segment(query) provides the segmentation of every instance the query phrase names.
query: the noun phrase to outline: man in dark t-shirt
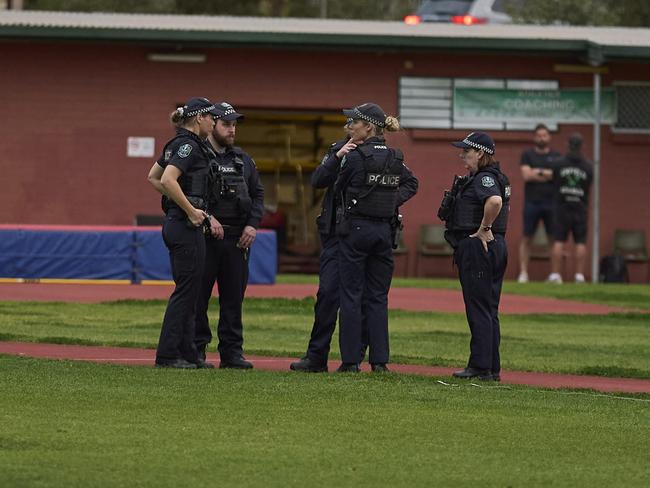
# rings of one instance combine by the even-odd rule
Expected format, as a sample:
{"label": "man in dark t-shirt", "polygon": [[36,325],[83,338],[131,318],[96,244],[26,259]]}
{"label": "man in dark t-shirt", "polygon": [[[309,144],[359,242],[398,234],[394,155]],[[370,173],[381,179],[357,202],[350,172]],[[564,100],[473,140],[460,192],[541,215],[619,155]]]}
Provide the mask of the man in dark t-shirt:
{"label": "man in dark t-shirt", "polygon": [[530,258],[530,245],[540,220],[543,221],[547,235],[550,241],[553,234],[553,197],[554,193],[553,178],[553,162],[560,157],[560,153],[550,148],[551,135],[549,129],[543,124],[537,124],[534,133],[534,147],[523,152],[520,163],[522,175],[525,182],[524,195],[523,228],[523,237],[520,243],[519,255],[520,261],[520,273],[518,279],[520,283],[528,282],[528,266]]}
{"label": "man in dark t-shirt", "polygon": [[593,165],[583,157],[581,152],[582,142],[582,136],[578,133],[574,133],[569,140],[569,152],[557,161],[554,170],[554,212],[555,216],[554,239],[551,261],[551,273],[547,281],[554,283],[562,283],[562,278],[560,273],[565,243],[570,232],[573,236],[576,260],[575,273],[575,282],[580,283],[586,282],[584,276],[586,256],[587,226],[587,218],[589,198],[589,192],[593,177]]}

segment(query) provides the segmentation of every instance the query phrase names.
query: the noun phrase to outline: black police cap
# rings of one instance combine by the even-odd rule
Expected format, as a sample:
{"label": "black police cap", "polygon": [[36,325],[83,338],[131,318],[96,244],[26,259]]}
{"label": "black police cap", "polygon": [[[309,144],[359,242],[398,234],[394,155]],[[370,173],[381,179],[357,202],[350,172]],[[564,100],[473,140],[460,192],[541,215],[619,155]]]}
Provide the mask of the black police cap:
{"label": "black police cap", "polygon": [[220,114],[216,109],[215,105],[208,99],[203,97],[193,97],[183,106],[176,109],[186,118],[192,117],[200,114],[207,113],[217,116]]}
{"label": "black police cap", "polygon": [[379,127],[385,127],[385,122],[386,116],[384,111],[379,105],[372,103],[365,103],[350,109],[344,109],[343,113],[347,118],[355,120],[363,120],[371,123]]}
{"label": "black police cap", "polygon": [[483,132],[472,132],[465,137],[462,141],[452,142],[453,146],[465,149],[470,148],[481,150],[493,156],[495,152],[495,144],[492,138],[487,134]]}
{"label": "black police cap", "polygon": [[226,102],[221,102],[216,106],[216,110],[220,113],[217,117],[225,121],[244,120],[244,115],[237,112],[234,107],[230,104]]}

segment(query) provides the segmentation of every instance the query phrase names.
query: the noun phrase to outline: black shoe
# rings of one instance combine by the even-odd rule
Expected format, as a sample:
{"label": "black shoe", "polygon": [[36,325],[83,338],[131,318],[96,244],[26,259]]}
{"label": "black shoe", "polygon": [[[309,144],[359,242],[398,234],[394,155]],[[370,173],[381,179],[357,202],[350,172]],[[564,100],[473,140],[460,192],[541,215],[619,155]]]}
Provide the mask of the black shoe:
{"label": "black shoe", "polygon": [[204,360],[206,359],[202,359],[199,357],[198,361],[195,363],[198,369],[214,369],[215,365],[206,361]]}
{"label": "black shoe", "polygon": [[490,370],[486,369],[481,369],[470,367],[468,367],[463,370],[457,371],[453,373],[454,377],[465,379],[469,379],[474,378],[485,381],[491,381],[494,379],[492,374]]}
{"label": "black shoe", "polygon": [[253,369],[253,364],[250,362],[245,360],[243,356],[238,356],[227,358],[222,358],[220,364],[219,368],[238,369]]}
{"label": "black shoe", "polygon": [[500,373],[494,373],[493,371],[492,376],[493,381],[500,382],[501,380]]}
{"label": "black shoe", "polygon": [[189,362],[184,359],[179,358],[175,360],[167,361],[156,362],[155,366],[158,368],[166,368],[187,369],[197,369],[197,365],[193,363]]}
{"label": "black shoe", "polygon": [[294,371],[309,372],[317,373],[320,372],[328,372],[328,368],[327,363],[318,363],[312,360],[307,357],[304,357],[297,361],[290,364],[290,369]]}
{"label": "black shoe", "polygon": [[197,346],[198,355],[199,361],[201,361],[205,362],[206,360],[206,351],[207,345],[203,345],[201,346]]}
{"label": "black shoe", "polygon": [[344,372],[355,373],[359,373],[360,369],[359,364],[355,363],[342,363],[337,369],[336,371],[340,373]]}
{"label": "black shoe", "polygon": [[371,364],[371,369],[373,372],[382,373],[386,373],[390,372],[385,363],[373,363],[375,364]]}

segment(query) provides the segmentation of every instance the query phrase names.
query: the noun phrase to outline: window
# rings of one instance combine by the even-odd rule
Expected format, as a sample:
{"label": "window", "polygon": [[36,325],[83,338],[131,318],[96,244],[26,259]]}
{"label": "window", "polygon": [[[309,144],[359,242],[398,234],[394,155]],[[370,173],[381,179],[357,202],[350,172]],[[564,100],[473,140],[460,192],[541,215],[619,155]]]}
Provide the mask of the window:
{"label": "window", "polygon": [[617,111],[617,119],[614,125],[614,131],[619,132],[636,132],[641,133],[650,132],[650,83],[627,83],[624,82],[615,84],[616,101]]}
{"label": "window", "polygon": [[[510,122],[506,120],[496,120],[492,122],[455,119],[453,111],[455,88],[482,88],[536,90],[556,90],[560,87],[558,81],[554,80],[483,79],[473,78],[401,77],[399,81],[399,112],[401,125],[406,128],[435,129],[475,129],[498,130],[532,130],[536,124],[531,122]],[[557,130],[557,124],[547,124],[551,130]]]}

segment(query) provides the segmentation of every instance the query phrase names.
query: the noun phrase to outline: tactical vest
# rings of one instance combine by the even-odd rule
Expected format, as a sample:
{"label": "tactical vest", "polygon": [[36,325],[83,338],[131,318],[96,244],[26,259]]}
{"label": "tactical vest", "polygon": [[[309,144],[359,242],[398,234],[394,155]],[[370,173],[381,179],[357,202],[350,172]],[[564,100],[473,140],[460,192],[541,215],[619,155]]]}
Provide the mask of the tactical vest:
{"label": "tactical vest", "polygon": [[[348,187],[345,193],[346,211],[353,216],[387,219],[392,218],[395,213],[399,186],[403,163],[403,155],[400,150],[387,148],[381,143],[371,143],[366,145],[361,145],[357,149],[363,157],[364,173],[364,185],[357,187]],[[382,153],[386,154],[386,159],[378,161],[376,156]]]}
{"label": "tactical vest", "polygon": [[[209,167],[207,163],[205,167],[191,172],[184,172],[179,176],[178,181],[180,187],[186,197],[193,197],[192,204],[195,206],[204,207],[208,197],[208,187]],[[182,142],[182,140],[192,138],[199,146],[207,162],[211,159],[210,151],[205,142],[198,137],[191,134],[178,134],[166,144],[163,150],[163,155],[172,147],[173,142],[178,142],[178,147]],[[163,211],[167,212],[172,207],[177,206],[172,200],[163,195],[161,203]],[[202,203],[197,200],[195,199],[200,199]]]}
{"label": "tactical vest", "polygon": [[210,210],[219,221],[231,225],[244,225],[252,206],[252,202],[244,173],[244,162],[241,158],[241,154],[235,151],[235,156],[232,162],[218,163],[215,159],[210,162]]}
{"label": "tactical vest", "polygon": [[509,203],[511,191],[508,178],[496,166],[489,166],[480,170],[475,174],[470,177],[460,190],[455,200],[452,223],[449,229],[453,231],[467,231],[474,232],[479,228],[483,217],[484,209],[484,204],[476,198],[464,198],[464,194],[474,179],[489,175],[493,176],[496,180],[499,186],[502,199],[502,206],[500,212],[495,220],[492,224],[492,231],[496,233],[505,233],[507,229],[507,224],[509,213]]}

